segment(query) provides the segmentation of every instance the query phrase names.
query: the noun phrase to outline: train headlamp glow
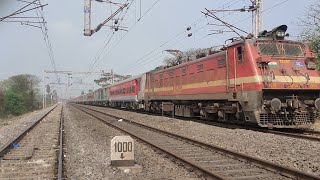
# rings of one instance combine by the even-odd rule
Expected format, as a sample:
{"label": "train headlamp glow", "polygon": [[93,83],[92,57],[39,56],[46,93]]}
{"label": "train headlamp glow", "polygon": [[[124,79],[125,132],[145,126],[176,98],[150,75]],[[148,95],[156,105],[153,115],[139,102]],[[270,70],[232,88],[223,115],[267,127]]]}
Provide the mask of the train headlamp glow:
{"label": "train headlamp glow", "polygon": [[276,35],[278,38],[282,38],[285,37],[285,32],[281,30],[277,30],[279,31],[276,31]]}
{"label": "train headlamp glow", "polygon": [[320,110],[320,98],[317,98],[315,101],[315,106],[317,110]]}

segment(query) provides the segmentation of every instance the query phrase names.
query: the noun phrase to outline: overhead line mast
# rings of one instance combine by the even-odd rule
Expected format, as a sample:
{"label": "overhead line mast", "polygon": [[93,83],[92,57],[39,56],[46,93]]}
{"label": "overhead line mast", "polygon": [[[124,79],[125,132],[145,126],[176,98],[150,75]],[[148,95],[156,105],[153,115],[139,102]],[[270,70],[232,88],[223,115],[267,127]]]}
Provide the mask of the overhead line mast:
{"label": "overhead line mast", "polygon": [[[86,36],[90,36],[95,33],[97,32],[105,25],[111,20],[119,13],[125,8],[129,5],[129,3],[121,4],[117,3],[112,3],[118,5],[120,5],[121,6],[104,21],[98,25],[95,29],[91,29],[91,1],[93,0],[84,0],[84,35]],[[111,3],[113,2],[109,1],[105,1],[97,0],[95,1],[102,2],[107,2]],[[115,28],[116,31],[119,29]]]}
{"label": "overhead line mast", "polygon": [[[262,0],[250,0],[252,4],[251,6],[245,7],[238,9],[233,9],[211,10],[205,9],[208,11],[204,13],[207,16],[215,16],[213,17],[221,22],[223,22],[217,18],[213,13],[233,11],[236,12],[236,11],[243,12],[252,12],[252,35],[253,33],[256,38],[258,36],[260,31],[261,31],[262,25],[262,11],[263,13],[262,6]],[[218,26],[228,26],[227,24],[223,23],[223,25],[215,24],[213,25]]]}
{"label": "overhead line mast", "polygon": [[257,37],[260,31],[261,31],[262,25],[262,0],[251,0],[252,4],[253,8],[254,6],[252,13],[253,13],[252,24],[252,29],[253,27],[252,31],[255,37]]}

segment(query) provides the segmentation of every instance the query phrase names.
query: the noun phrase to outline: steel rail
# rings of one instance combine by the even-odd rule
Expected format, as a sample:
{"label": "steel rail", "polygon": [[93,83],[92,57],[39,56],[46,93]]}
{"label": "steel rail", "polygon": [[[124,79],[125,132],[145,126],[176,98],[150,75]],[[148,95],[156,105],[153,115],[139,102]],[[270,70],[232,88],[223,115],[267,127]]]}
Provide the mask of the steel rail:
{"label": "steel rail", "polygon": [[[129,134],[134,137],[141,140],[146,143],[168,154],[177,159],[200,171],[205,174],[205,175],[214,178],[212,179],[226,180],[228,179],[217,174],[215,174],[201,167],[196,165],[191,162],[184,159],[176,154],[173,153],[158,146],[157,145],[145,140],[140,138],[134,134],[115,125],[106,121],[105,121],[101,118],[88,112],[81,109],[81,107],[76,107],[78,106],[72,106],[87,114],[94,117],[104,123],[114,128]],[[119,117],[113,116],[109,116],[113,118],[117,118]],[[101,113],[102,112],[96,111],[97,112]],[[90,110],[92,109],[88,108],[86,109],[90,109]],[[124,119],[124,121],[128,121],[126,120]],[[82,108],[86,108],[84,107],[82,107]]]}
{"label": "steel rail", "polygon": [[[157,129],[153,127],[142,124],[132,121],[116,116],[97,110],[82,106],[71,104],[76,108],[92,116],[111,126],[126,132],[139,139],[144,140],[127,131],[124,130],[111,123],[105,121],[101,118],[90,113],[80,108],[87,109],[104,115],[109,116],[116,119],[122,119],[122,120],[133,124],[139,126],[170,136],[174,137],[178,137],[180,139],[208,148],[227,154],[242,160],[249,161],[254,164],[262,166],[268,169],[283,175],[286,175],[290,177],[306,179],[311,180],[320,180],[320,177],[307,173],[288,167],[277,164],[264,160],[244,154],[222,148],[214,145],[199,141],[180,135],[175,134],[164,130]],[[207,174],[219,179],[225,179],[225,178],[206,170],[196,166],[190,162],[182,159],[183,161]],[[165,150],[160,148],[162,150],[172,155],[171,153]],[[173,157],[177,157],[181,160],[177,155],[173,154]],[[151,144],[153,146],[159,148],[155,145]],[[149,142],[146,143],[150,144]]]}
{"label": "steel rail", "polygon": [[[248,126],[242,126],[240,125],[221,122],[217,122],[209,121],[198,119],[193,119],[190,121],[198,122],[204,124],[220,127],[224,128],[235,129],[235,128],[240,129],[250,130],[264,133],[268,133],[273,134],[290,137],[295,138],[308,140],[312,141],[316,141],[320,142],[320,136],[319,138],[320,132],[320,131],[310,130],[302,130],[298,132],[295,133],[291,132],[285,132],[284,130],[278,129],[280,130],[263,129],[262,127]],[[184,120],[187,118],[181,117],[174,117],[180,119]],[[156,114],[144,113],[150,115],[154,115]],[[284,129],[287,130],[292,130],[290,129]],[[296,129],[292,129],[294,131],[294,130],[298,130]]]}
{"label": "steel rail", "polygon": [[307,130],[303,133],[307,134],[311,134],[320,135],[320,131],[314,130]]}
{"label": "steel rail", "polygon": [[[218,127],[233,129],[237,128],[238,129],[250,130],[265,133],[275,134],[294,138],[303,139],[312,141],[316,141],[320,142],[320,131],[312,130],[303,130],[299,132],[294,133],[292,132],[286,132],[282,130],[277,130],[265,129],[261,127],[251,126],[246,126],[228,123],[226,122],[222,122],[203,120],[199,118],[200,119],[191,119],[191,121],[198,122],[200,123]],[[155,116],[163,116],[160,114],[154,114],[147,112],[138,112],[140,113]],[[190,120],[190,118],[183,117],[179,117],[175,116],[176,119],[185,120]],[[137,112],[132,110],[122,109],[117,108],[115,109],[122,110],[132,112]],[[107,106],[91,105],[89,106],[105,107]],[[292,129],[293,131],[298,129]],[[289,129],[284,129],[287,130],[291,130]],[[168,117],[172,118],[169,116],[168,116]],[[109,108],[111,107],[106,107]]]}
{"label": "steel rail", "polygon": [[[270,130],[266,130],[264,131],[260,131],[263,132],[270,133],[278,135],[286,136],[291,137],[302,139],[310,140],[312,141],[316,141],[320,142],[320,137],[314,136],[310,136],[303,134],[293,133],[285,132]],[[314,132],[312,131],[305,131],[309,133]]]}
{"label": "steel rail", "polygon": [[58,169],[57,178],[58,180],[62,180],[63,178],[63,163],[64,155],[63,155],[64,153],[63,148],[64,132],[64,116],[63,107],[62,105],[60,117],[60,121],[59,138],[59,147],[58,164]]}
{"label": "steel rail", "polygon": [[42,120],[57,107],[59,106],[57,105],[56,105],[49,110],[44,115],[39,118],[33,123],[32,124],[32,125],[25,130],[23,131],[13,138],[11,140],[1,147],[0,148],[0,157],[4,155],[2,154],[6,154],[4,153],[9,149],[12,144],[20,139],[29,132]]}

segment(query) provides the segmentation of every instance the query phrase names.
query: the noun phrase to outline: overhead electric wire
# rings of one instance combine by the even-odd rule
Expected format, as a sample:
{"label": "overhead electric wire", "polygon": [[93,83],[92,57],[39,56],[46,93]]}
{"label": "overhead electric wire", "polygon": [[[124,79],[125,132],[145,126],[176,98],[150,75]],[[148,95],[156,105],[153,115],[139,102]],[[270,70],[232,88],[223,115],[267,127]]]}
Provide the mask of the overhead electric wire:
{"label": "overhead electric wire", "polygon": [[[277,4],[273,5],[273,6],[262,11],[261,13],[268,11],[274,8],[275,7],[276,7],[288,1],[289,0],[284,0],[286,1],[283,1]],[[192,42],[188,43],[188,45],[193,44],[200,41],[201,40],[211,35],[208,34]],[[249,16],[239,21],[236,21],[238,22],[231,24],[234,25],[235,25],[244,21],[252,17],[253,16]],[[227,28],[225,27],[219,30],[217,31],[221,31]],[[186,43],[185,45],[182,47],[185,47]]]}
{"label": "overhead electric wire", "polygon": [[[39,4],[35,2],[31,2],[23,0],[15,0],[21,2],[30,3],[34,4],[39,5]],[[34,0],[36,1],[38,0]]]}
{"label": "overhead electric wire", "polygon": [[[140,18],[137,20],[140,21],[151,9],[154,8],[155,6],[160,0],[158,0],[141,16],[141,14],[140,14]],[[140,2],[140,5],[141,5],[141,2]],[[141,9],[141,6],[140,6],[140,9]],[[140,13],[141,13],[141,12]]]}
{"label": "overhead electric wire", "polygon": [[28,4],[14,12],[9,15],[5,16],[0,18],[0,21],[3,21],[5,19],[15,15],[18,13],[32,4],[36,1],[38,0],[34,0],[33,2],[27,2],[30,4]]}
{"label": "overhead electric wire", "polygon": [[[88,76],[96,67],[95,65],[98,61],[103,53],[105,49],[109,44],[110,43],[113,36],[114,36],[115,32],[113,32],[109,39],[105,44],[97,53],[95,57],[94,62],[90,65],[89,69],[85,75],[80,79],[78,80],[82,81],[85,80]],[[129,8],[133,2],[134,1],[132,1],[127,8],[123,17],[121,18],[123,19],[127,13]],[[120,13],[120,17],[121,15],[123,11]],[[99,61],[98,66],[100,63]],[[100,50],[100,54],[99,52]]]}
{"label": "overhead electric wire", "polygon": [[[95,69],[100,65],[104,58],[108,56],[112,51],[114,48],[118,46],[118,45],[126,36],[140,21],[148,12],[150,12],[151,9],[155,7],[155,5],[161,0],[156,0],[158,1],[155,1],[151,7],[138,19],[140,20],[135,21],[135,22],[130,28],[116,43],[107,53],[98,63],[94,68],[89,71],[89,72],[94,70]],[[126,12],[124,16],[127,14],[129,8],[132,4],[134,0],[133,0],[128,7]],[[83,77],[82,80],[83,80],[87,77]]]}
{"label": "overhead electric wire", "polygon": [[[54,71],[57,71],[56,65],[55,58],[51,42],[49,36],[48,32],[48,28],[46,24],[47,23],[42,23],[41,26],[41,30],[47,49],[51,64]],[[36,12],[38,19],[39,22],[45,22],[45,18],[44,16],[43,9],[39,10],[38,8],[36,11]],[[56,79],[59,84],[60,80],[59,77],[57,73],[55,73]],[[41,1],[39,0],[35,1],[38,2],[41,6]],[[35,6],[37,5],[36,3]]]}
{"label": "overhead electric wire", "polygon": [[[119,40],[108,52],[103,58],[103,59],[111,53],[111,52],[121,41],[135,26],[151,9],[161,0],[157,0],[146,12],[147,13],[145,13],[140,17],[141,18],[137,20],[126,33],[126,34],[122,36]],[[102,62],[100,60],[100,62],[95,68]]]}
{"label": "overhead electric wire", "polygon": [[[128,69],[124,70],[125,72],[125,74],[134,69],[135,68],[139,67],[144,64],[147,63],[153,62],[156,59],[152,59],[155,57],[153,56],[156,56],[161,53],[163,52],[161,51],[158,52],[152,56],[147,58],[148,59],[144,59],[144,61],[140,61],[138,64],[138,62],[133,66],[132,66]],[[175,45],[179,43],[189,37],[185,36],[184,38],[179,40],[173,44],[172,44],[168,47],[167,48],[173,47]],[[202,26],[194,31],[195,32],[196,32],[201,29],[205,26],[207,25],[205,24],[206,25]],[[166,44],[168,43],[165,43],[162,45]],[[162,47],[161,45],[160,48]],[[160,58],[155,58],[158,59]],[[157,49],[159,49],[158,47]],[[164,56],[163,54],[162,56]]]}
{"label": "overhead electric wire", "polygon": [[[157,53],[153,55],[153,56],[146,59],[142,63],[144,64],[139,63],[134,66],[132,66],[128,69],[125,70],[125,73],[129,73],[127,72],[134,69],[134,68],[141,67],[141,65],[144,65],[149,63],[154,62],[154,61],[159,59],[159,57],[155,58],[153,57],[161,53],[161,51]],[[288,1],[289,0],[286,0],[281,2],[277,4],[276,4],[271,7],[266,9],[261,12],[262,13],[274,8],[275,7],[276,7]],[[229,25],[233,26],[248,19],[252,17],[253,16],[249,16],[235,23]],[[197,40],[190,43],[190,44],[194,44],[194,43],[199,41],[209,36],[210,35],[206,35],[202,37]],[[222,31],[223,29],[227,29],[225,28],[227,27],[220,29]],[[232,12],[227,15],[229,15],[235,12]],[[200,27],[198,30],[201,29]],[[183,38],[185,39],[188,37]],[[171,44],[170,48],[172,46]],[[164,57],[164,55],[161,56]],[[177,43],[173,44],[174,45]],[[203,25],[202,27],[204,27]],[[152,52],[154,52],[153,50]]]}
{"label": "overhead electric wire", "polygon": [[[285,0],[272,6],[266,9],[265,9],[262,11],[260,12],[262,13],[270,10],[286,2],[290,0]],[[241,20],[236,22],[236,23],[231,24],[234,25],[235,25],[248,19],[252,17],[253,16],[249,16]],[[226,29],[226,27],[221,29],[220,30]]]}
{"label": "overhead electric wire", "polygon": [[[160,46],[146,54],[134,62],[134,64],[130,64],[132,65],[126,67],[130,67],[122,71],[125,71],[126,74],[128,71],[140,66],[142,64],[140,63],[150,62],[147,60],[149,60],[155,56],[161,53],[163,51],[158,52],[152,56],[145,59],[148,56],[154,52],[155,52],[160,49],[164,46],[182,35],[187,32],[189,31],[187,30],[185,30],[177,34],[172,38],[169,39],[169,40],[162,44]],[[219,9],[222,8],[224,8],[220,10],[222,10],[235,4],[241,1],[242,0],[235,1],[237,2],[230,1],[222,6],[219,7]],[[198,23],[202,21],[207,18],[204,16],[198,19],[190,25],[189,26],[189,27],[194,26]],[[192,33],[194,33],[203,28],[207,25],[201,26],[202,27],[197,29]],[[184,37],[184,38],[173,44],[174,45],[178,43],[187,38],[187,36]],[[172,46],[171,44],[170,48]],[[151,62],[153,62],[152,60]],[[233,4],[230,4],[231,3]]]}
{"label": "overhead electric wire", "polygon": [[96,55],[94,62],[90,65],[89,69],[85,75],[81,78],[78,80],[82,81],[85,80],[94,69],[93,69],[95,64],[96,64],[100,57],[103,53],[104,49],[108,46],[111,41],[111,40],[113,37],[115,33],[116,32],[112,32],[111,35],[108,40],[105,44],[103,48],[99,49],[102,50],[99,52],[102,52],[98,55]]}

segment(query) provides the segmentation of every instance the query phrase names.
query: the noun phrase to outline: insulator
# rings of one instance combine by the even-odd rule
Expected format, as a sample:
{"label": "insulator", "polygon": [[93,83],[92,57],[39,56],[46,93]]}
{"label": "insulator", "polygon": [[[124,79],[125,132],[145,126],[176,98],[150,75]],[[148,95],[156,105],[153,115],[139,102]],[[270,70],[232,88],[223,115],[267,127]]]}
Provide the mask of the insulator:
{"label": "insulator", "polygon": [[191,29],[190,25],[188,28],[187,26],[187,31],[191,30]]}
{"label": "insulator", "polygon": [[117,31],[120,29],[117,27],[115,27],[114,30]]}
{"label": "insulator", "polygon": [[188,37],[191,37],[192,35],[192,33],[190,33],[189,32]]}
{"label": "insulator", "polygon": [[118,20],[116,19],[114,22],[114,24],[118,24]]}

